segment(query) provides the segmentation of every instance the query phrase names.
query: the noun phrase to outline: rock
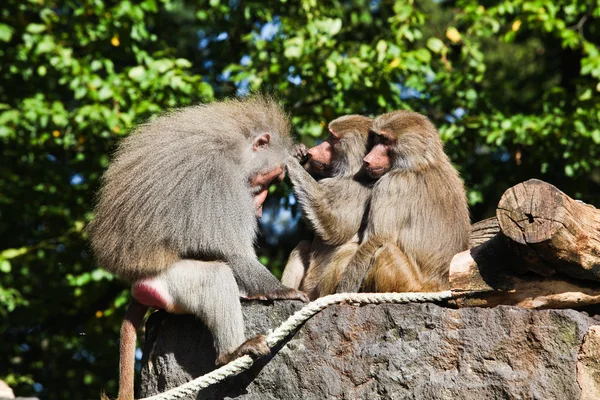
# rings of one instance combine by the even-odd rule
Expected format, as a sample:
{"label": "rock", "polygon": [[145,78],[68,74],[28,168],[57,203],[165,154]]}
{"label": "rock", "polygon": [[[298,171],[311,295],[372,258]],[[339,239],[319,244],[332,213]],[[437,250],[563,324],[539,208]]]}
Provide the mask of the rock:
{"label": "rock", "polygon": [[[586,336],[588,329],[600,323],[585,313],[572,310],[529,310],[516,307],[450,309],[431,304],[371,305],[362,306],[344,304],[329,307],[305,323],[285,346],[275,350],[272,358],[260,360],[249,370],[187,398],[300,399],[584,399],[581,388],[595,390],[599,388],[598,335],[597,326]],[[139,397],[147,397],[180,385],[213,369],[214,352],[211,338],[201,323],[190,316],[177,316],[158,311],[148,319]],[[243,304],[248,336],[266,332],[278,326],[303,304],[293,301],[280,301],[269,305],[256,302]]]}
{"label": "rock", "polygon": [[591,326],[584,338],[579,355],[579,361],[577,366],[578,382],[582,393],[581,400],[595,400],[600,399],[600,326]]}

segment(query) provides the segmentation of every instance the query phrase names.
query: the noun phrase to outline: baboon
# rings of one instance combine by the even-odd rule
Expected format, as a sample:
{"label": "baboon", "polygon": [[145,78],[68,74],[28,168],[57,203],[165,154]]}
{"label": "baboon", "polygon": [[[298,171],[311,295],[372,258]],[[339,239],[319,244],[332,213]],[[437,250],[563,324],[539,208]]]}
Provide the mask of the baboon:
{"label": "baboon", "polygon": [[200,317],[212,334],[217,355],[216,364],[223,364],[244,354],[259,356],[268,354],[269,349],[261,335],[245,341],[240,296],[253,299],[294,299],[307,300],[303,292],[283,286],[258,260],[254,248],[257,226],[256,217],[262,215],[262,206],[271,184],[282,179],[290,145],[289,121],[273,100],[257,97],[183,108],[164,115],[137,128],[133,134],[121,141],[113,160],[103,177],[94,219],[89,228],[92,247],[100,264],[109,271],[132,283],[132,299],[121,329],[119,399],[133,399],[134,359],[136,332],[149,306],[175,313],[190,313]]}
{"label": "baboon", "polygon": [[393,292],[442,290],[448,287],[448,269],[453,255],[468,248],[470,228],[467,202],[463,183],[444,151],[438,132],[428,118],[415,112],[407,111],[395,111],[379,116],[374,120],[370,140],[371,150],[364,158],[364,166],[371,177],[378,180],[373,187],[364,238],[356,254],[349,263],[337,288],[337,292]]}
{"label": "baboon", "polygon": [[[371,190],[369,185],[370,179],[362,168],[362,159],[366,153],[368,134],[372,122],[371,118],[358,115],[348,115],[336,119],[329,124],[330,135],[326,141],[307,151],[302,145],[297,152],[297,159],[308,155],[308,172],[294,158],[287,162],[288,174],[294,186],[295,193],[306,217],[316,233],[313,242],[303,241],[292,251],[282,277],[282,281],[285,285],[305,291],[311,299],[334,292],[344,268],[358,247],[361,223],[367,207]],[[317,182],[312,176],[323,178]]]}

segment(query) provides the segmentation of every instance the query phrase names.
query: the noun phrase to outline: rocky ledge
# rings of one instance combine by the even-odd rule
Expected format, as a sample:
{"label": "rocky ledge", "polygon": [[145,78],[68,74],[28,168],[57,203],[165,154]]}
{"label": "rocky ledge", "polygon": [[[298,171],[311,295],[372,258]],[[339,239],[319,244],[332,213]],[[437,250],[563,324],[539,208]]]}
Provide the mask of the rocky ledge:
{"label": "rocky ledge", "polygon": [[[365,305],[343,304],[329,307],[309,320],[282,346],[274,350],[272,356],[258,361],[251,369],[205,390],[189,399],[214,399],[229,398],[252,399],[575,399],[600,399],[600,320],[574,310],[529,310],[516,307],[474,308],[452,309],[431,304]],[[147,322],[141,383],[138,396],[147,397],[180,385],[213,369],[215,356],[211,337],[201,322],[190,316],[177,316],[157,311]],[[303,305],[295,300],[271,303],[252,302],[244,304],[247,336],[269,332]]]}

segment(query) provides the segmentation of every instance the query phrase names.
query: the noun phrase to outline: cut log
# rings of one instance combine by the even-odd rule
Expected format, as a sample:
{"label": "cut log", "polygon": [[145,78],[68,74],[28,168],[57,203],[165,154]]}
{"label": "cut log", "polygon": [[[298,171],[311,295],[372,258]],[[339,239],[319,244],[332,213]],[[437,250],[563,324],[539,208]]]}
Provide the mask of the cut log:
{"label": "cut log", "polygon": [[532,270],[544,276],[551,276],[558,271],[574,278],[589,280],[600,281],[600,211],[592,206],[572,199],[554,186],[540,180],[532,179],[508,189],[503,195],[497,209],[498,222],[504,235],[513,241],[515,251],[525,260]]}
{"label": "cut log", "polygon": [[[541,277],[532,273],[527,273],[523,275],[516,274],[512,269],[516,266],[523,265],[524,261],[520,259],[508,248],[507,239],[500,234],[482,245],[455,255],[450,265],[450,288],[456,295],[464,295],[450,302],[459,307],[493,307],[499,305],[514,305],[532,309],[565,308],[575,308],[600,303],[600,284],[590,281],[584,282],[566,278],[561,279]],[[513,268],[505,268],[508,264]]]}
{"label": "cut log", "polygon": [[528,308],[562,308],[583,306],[600,303],[600,221],[600,210],[572,199],[552,185],[538,180],[529,180],[506,191],[500,201],[497,211],[497,218],[491,218],[472,225],[471,236],[472,249],[455,255],[452,261],[449,274],[451,288],[454,293],[469,295],[454,301],[459,307],[476,306],[516,305]]}
{"label": "cut log", "polygon": [[453,291],[458,292],[484,292],[507,289],[502,286],[505,281],[506,270],[506,266],[515,263],[523,263],[514,254],[507,245],[507,240],[501,233],[495,235],[492,239],[480,245],[459,253],[454,256],[451,262],[449,275],[450,285]]}

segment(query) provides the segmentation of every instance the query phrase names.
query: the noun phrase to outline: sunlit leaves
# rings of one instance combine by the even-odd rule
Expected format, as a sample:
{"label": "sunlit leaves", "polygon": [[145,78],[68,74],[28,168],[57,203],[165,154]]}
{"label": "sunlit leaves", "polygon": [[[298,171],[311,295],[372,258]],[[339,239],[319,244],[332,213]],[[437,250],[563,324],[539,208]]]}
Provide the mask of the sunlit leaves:
{"label": "sunlit leaves", "polygon": [[304,39],[301,37],[296,37],[286,40],[284,53],[285,57],[290,58],[299,58],[302,54],[304,43]]}
{"label": "sunlit leaves", "polygon": [[2,23],[0,23],[0,41],[7,42],[9,42],[13,36],[14,30],[12,27],[6,24]]}
{"label": "sunlit leaves", "polygon": [[[326,19],[317,20],[313,22],[313,26],[315,27],[317,31],[332,37],[339,33],[342,27],[342,20],[339,18],[331,19],[333,18],[324,18]],[[310,32],[310,27],[309,30]]]}
{"label": "sunlit leaves", "polygon": [[[128,293],[98,267],[90,254],[83,228],[89,220],[99,180],[119,140],[137,124],[170,108],[257,91],[273,93],[292,115],[294,137],[311,146],[327,135],[327,123],[341,114],[360,113],[373,116],[395,109],[411,109],[427,114],[438,127],[448,153],[465,180],[474,219],[490,215],[506,187],[534,176],[554,183],[569,194],[580,193],[586,201],[600,203],[595,191],[600,169],[600,51],[597,44],[600,7],[589,1],[551,2],[543,0],[522,0],[486,4],[470,0],[454,2],[288,1],[284,2],[194,1],[151,0],[108,2],[102,0],[49,2],[8,0],[0,10],[0,94],[0,244],[0,326],[12,336],[0,343],[11,381],[20,383],[19,394],[33,394],[32,382],[44,384],[40,397],[56,400],[68,392],[73,399],[95,397],[101,389],[116,393],[114,369],[119,321]],[[259,248],[261,259],[279,271],[288,254],[283,246]],[[290,187],[278,186],[271,195],[280,196]],[[292,247],[297,238],[285,238]]]}
{"label": "sunlit leaves", "polygon": [[427,46],[432,52],[436,53],[440,53],[445,47],[444,43],[439,39],[434,37],[430,38],[429,38],[427,42]]}
{"label": "sunlit leaves", "polygon": [[145,77],[146,71],[145,67],[143,66],[135,66],[129,70],[128,75],[129,78],[135,81],[141,81]]}
{"label": "sunlit leaves", "polygon": [[461,39],[462,37],[459,31],[454,27],[448,27],[447,31],[446,32],[446,37],[451,41],[454,43],[458,43]]}

